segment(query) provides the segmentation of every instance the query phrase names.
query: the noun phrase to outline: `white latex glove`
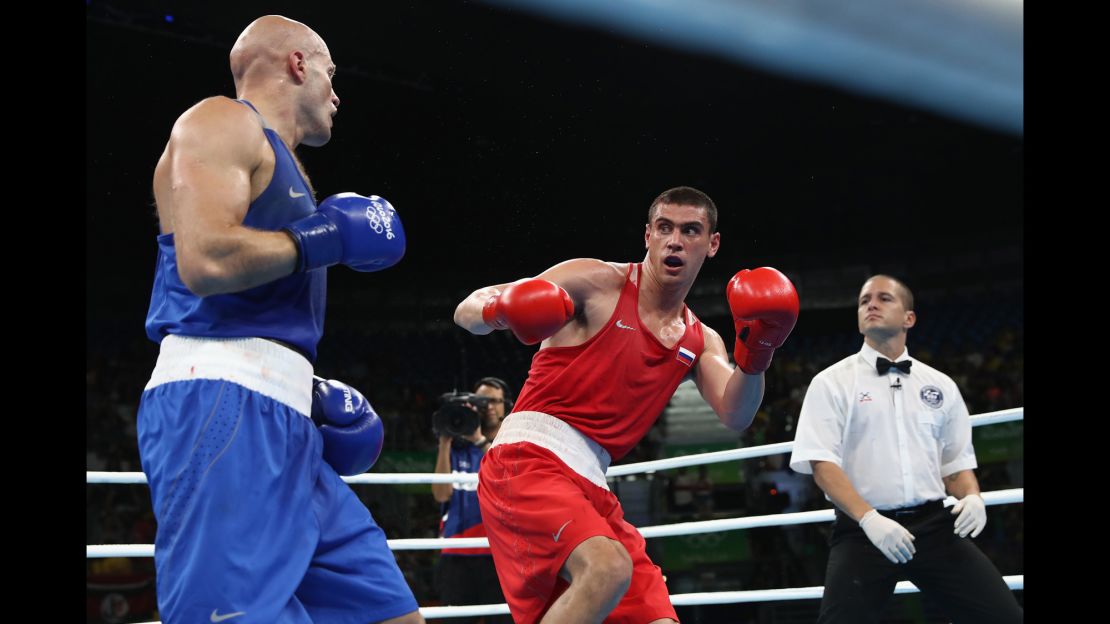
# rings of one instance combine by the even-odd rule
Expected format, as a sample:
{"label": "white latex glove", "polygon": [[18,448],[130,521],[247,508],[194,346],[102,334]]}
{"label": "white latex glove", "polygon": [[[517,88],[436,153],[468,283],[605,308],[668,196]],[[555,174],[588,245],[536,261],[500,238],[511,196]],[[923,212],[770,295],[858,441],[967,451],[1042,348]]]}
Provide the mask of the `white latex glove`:
{"label": "white latex glove", "polygon": [[893,563],[906,563],[911,559],[916,551],[913,542],[916,538],[899,523],[880,514],[873,508],[863,516],[859,522],[860,526],[873,544]]}
{"label": "white latex glove", "polygon": [[972,538],[977,537],[983,530],[987,520],[984,501],[979,494],[971,494],[959,500],[953,507],[951,511],[952,514],[959,514],[954,524],[954,532],[962,538],[970,534]]}

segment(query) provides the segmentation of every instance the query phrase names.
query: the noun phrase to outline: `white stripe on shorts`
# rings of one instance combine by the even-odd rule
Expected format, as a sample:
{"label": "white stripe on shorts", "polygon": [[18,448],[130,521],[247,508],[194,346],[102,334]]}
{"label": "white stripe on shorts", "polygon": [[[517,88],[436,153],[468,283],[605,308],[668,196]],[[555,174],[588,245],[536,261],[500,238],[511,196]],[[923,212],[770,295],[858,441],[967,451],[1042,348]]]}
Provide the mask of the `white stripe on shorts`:
{"label": "white stripe on shorts", "polygon": [[502,423],[491,446],[521,442],[533,443],[552,452],[570,468],[599,487],[609,491],[605,475],[611,460],[609,453],[599,444],[586,436],[565,421],[544,413],[533,411],[524,411],[511,413]]}
{"label": "white stripe on shorts", "polygon": [[193,379],[216,379],[230,381],[275,400],[309,417],[311,413],[312,365],[304,356],[275,342],[259,338],[209,338],[169,335],[162,340],[158,360],[145,390],[167,383]]}

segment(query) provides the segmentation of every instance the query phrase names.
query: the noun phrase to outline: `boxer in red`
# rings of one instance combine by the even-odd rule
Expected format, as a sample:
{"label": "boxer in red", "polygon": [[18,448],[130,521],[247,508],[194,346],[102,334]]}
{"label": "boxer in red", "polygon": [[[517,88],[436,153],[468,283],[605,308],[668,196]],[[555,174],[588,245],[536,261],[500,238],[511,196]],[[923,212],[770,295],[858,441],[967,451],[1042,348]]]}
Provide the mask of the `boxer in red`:
{"label": "boxer in red", "polygon": [[459,303],[453,320],[477,336],[508,328],[525,344],[541,343],[512,414],[504,420],[496,440],[480,464],[478,497],[498,576],[516,623],[678,622],[659,568],[647,557],[644,538],[627,521],[604,476],[611,460],[622,458],[649,430],[681,382],[689,376],[725,425],[740,432],[750,425],[763,397],[764,377],[774,350],[783,344],[797,320],[799,301],[793,285],[781,272],[768,267],[739,271],[728,284],[727,296],[735,323],[734,371],[721,335],[701,323],[684,302],[704,261],[718,253],[717,210],[709,196],[688,186],[662,192],[650,205],[645,233],[646,256],[640,264],[578,259],[562,262],[533,278],[481,288]]}

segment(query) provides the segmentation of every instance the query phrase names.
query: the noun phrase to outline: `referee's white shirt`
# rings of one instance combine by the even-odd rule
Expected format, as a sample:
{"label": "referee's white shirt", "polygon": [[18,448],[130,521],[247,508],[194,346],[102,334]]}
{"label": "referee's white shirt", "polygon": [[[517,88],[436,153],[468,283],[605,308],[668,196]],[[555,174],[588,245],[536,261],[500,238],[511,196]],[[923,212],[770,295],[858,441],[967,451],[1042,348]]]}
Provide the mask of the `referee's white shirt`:
{"label": "referee's white shirt", "polygon": [[842,360],[819,373],[809,385],[800,413],[790,465],[797,473],[812,474],[811,460],[831,461],[841,467],[858,493],[872,506],[882,510],[913,506],[946,497],[942,478],[962,470],[976,468],[968,410],[956,385],[949,376],[909,356],[908,350],[893,361],[912,360],[911,372],[907,375],[892,367],[887,374],[879,375],[875,360],[884,356],[865,343],[860,352]]}

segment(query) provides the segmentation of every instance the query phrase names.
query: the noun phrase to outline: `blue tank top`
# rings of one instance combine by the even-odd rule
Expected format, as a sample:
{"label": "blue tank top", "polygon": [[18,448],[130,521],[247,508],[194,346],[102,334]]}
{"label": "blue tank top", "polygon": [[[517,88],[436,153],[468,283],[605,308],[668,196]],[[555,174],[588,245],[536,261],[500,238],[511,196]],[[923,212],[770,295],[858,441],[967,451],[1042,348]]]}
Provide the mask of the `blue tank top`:
{"label": "blue tank top", "polygon": [[[314,362],[318,340],[322,337],[326,298],[326,268],[291,275],[247,290],[201,298],[192,293],[181,280],[177,268],[173,233],[157,236],[158,255],[150,304],[146,320],[146,331],[149,338],[158,344],[168,334],[204,337],[244,338],[255,337],[279,340],[299,349]],[[314,213],[317,207],[309,186],[300,173],[290,151],[275,131],[268,127],[259,113],[259,120],[275,155],[275,168],[269,185],[249,206],[243,225],[258,230],[277,231],[292,222]],[[258,114],[256,109],[246,100],[237,100],[248,106]]]}

